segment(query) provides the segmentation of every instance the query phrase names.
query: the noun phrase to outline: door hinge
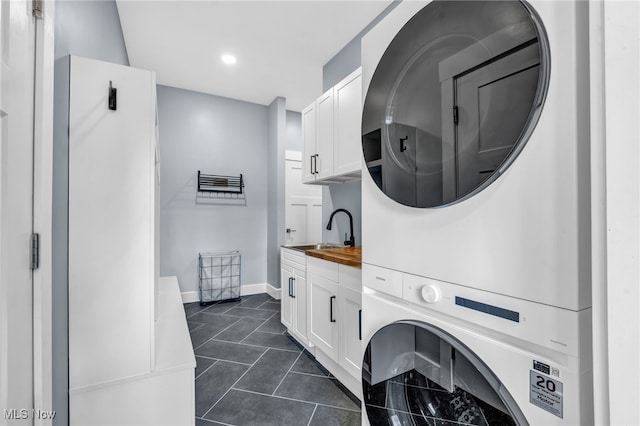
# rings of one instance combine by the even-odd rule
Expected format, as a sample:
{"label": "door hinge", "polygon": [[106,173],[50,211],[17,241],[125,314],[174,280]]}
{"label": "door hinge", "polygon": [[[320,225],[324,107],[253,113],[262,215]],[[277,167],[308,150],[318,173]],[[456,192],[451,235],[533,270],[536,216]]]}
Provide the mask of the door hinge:
{"label": "door hinge", "polygon": [[39,251],[40,247],[39,242],[39,234],[33,233],[31,236],[31,270],[37,270],[39,266]]}
{"label": "door hinge", "polygon": [[454,106],[453,109],[453,119],[454,125],[458,125],[459,119],[459,113],[458,106]]}
{"label": "door hinge", "polygon": [[42,19],[43,17],[43,4],[44,4],[43,0],[32,0],[32,15],[38,19]]}

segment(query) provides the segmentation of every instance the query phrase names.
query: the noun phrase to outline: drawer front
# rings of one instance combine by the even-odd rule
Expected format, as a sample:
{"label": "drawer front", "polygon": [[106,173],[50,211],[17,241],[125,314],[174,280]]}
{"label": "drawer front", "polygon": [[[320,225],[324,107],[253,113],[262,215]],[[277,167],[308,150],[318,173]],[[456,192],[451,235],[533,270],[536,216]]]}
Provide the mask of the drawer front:
{"label": "drawer front", "polygon": [[296,250],[281,248],[281,261],[282,263],[292,267],[304,270],[306,269],[306,257],[304,253]]}
{"label": "drawer front", "polygon": [[403,275],[401,272],[389,269],[379,267],[363,263],[362,268],[363,285],[380,292],[400,298],[403,296]]}
{"label": "drawer front", "polygon": [[312,273],[337,283],[339,282],[339,264],[337,263],[328,261],[313,257],[307,256],[307,272]]}
{"label": "drawer front", "polygon": [[362,270],[357,268],[339,264],[339,284],[340,286],[349,288],[361,294],[362,288]]}

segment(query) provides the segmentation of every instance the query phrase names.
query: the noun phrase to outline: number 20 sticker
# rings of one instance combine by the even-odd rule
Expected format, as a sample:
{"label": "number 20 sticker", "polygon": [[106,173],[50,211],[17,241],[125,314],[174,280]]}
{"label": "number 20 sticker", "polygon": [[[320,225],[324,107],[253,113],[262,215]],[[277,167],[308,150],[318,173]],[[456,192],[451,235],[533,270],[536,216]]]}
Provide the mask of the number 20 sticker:
{"label": "number 20 sticker", "polygon": [[530,369],[530,403],[531,403],[545,410],[558,417],[563,418],[563,384],[560,382],[536,371]]}

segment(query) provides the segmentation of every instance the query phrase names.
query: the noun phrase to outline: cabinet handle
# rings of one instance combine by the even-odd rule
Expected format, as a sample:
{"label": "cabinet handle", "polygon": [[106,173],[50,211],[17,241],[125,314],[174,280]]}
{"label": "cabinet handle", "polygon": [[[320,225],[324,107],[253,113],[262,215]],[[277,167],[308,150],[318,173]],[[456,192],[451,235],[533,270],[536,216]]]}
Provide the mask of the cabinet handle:
{"label": "cabinet handle", "polygon": [[336,322],[336,321],[333,317],[333,300],[337,297],[335,296],[331,296],[330,299],[330,322]]}
{"label": "cabinet handle", "polygon": [[359,339],[361,342],[362,338],[362,309],[359,309],[359,315],[358,313],[359,319]]}
{"label": "cabinet handle", "polygon": [[317,174],[318,174],[317,168],[317,164],[319,156],[319,154],[315,154],[315,158],[316,158],[314,165],[314,173]]}
{"label": "cabinet handle", "polygon": [[292,297],[292,277],[289,277],[289,297]]}
{"label": "cabinet handle", "polygon": [[311,155],[310,158],[310,173],[313,174],[314,174],[314,168],[313,161],[315,157],[315,155]]}
{"label": "cabinet handle", "polygon": [[291,289],[291,297],[294,298],[296,297],[294,292],[295,290],[295,277],[291,277],[291,284],[292,282]]}
{"label": "cabinet handle", "polygon": [[404,152],[407,149],[404,142],[405,141],[408,139],[408,135],[407,137],[401,138],[400,139],[400,152]]}

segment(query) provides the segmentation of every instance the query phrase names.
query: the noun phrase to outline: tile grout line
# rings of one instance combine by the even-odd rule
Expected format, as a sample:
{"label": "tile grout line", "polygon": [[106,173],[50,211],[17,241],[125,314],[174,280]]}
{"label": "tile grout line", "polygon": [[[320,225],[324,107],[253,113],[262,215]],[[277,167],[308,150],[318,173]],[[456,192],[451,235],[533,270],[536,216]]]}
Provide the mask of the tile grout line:
{"label": "tile grout line", "polygon": [[266,397],[281,399],[291,401],[308,404],[314,404],[319,406],[347,411],[358,413],[361,413],[361,409],[353,409],[336,406],[317,402],[302,400],[284,396],[278,395],[268,394],[257,392],[244,389],[234,388],[236,391],[249,393]]}
{"label": "tile grout line", "polygon": [[222,422],[214,421],[209,420],[202,417],[195,416],[195,418],[203,421],[207,423],[209,423],[213,425],[216,424],[220,424],[226,426],[234,426],[234,425]]}
{"label": "tile grout line", "polygon": [[192,321],[191,324],[199,324],[194,328],[189,330],[189,334],[190,333],[203,326],[204,324],[205,323],[200,323]]}
{"label": "tile grout line", "polygon": [[[246,336],[238,342],[233,341],[229,341],[220,339],[216,339],[217,337],[227,330],[226,328],[225,330],[223,330],[219,333],[212,337],[212,339],[219,341],[230,343],[234,343],[241,344],[241,343],[247,336]],[[241,317],[240,320],[245,319],[255,320],[258,321],[262,321],[262,323],[255,328],[250,334],[251,334],[257,330],[257,329],[265,324],[267,320],[260,319],[248,317]],[[236,324],[237,322],[233,324],[232,325],[232,326]]]}
{"label": "tile grout line", "polygon": [[304,352],[302,351],[301,351],[296,359],[291,365],[288,370],[284,375],[280,382],[276,388],[272,393],[273,394],[270,394],[275,396],[275,394],[279,388],[291,371],[291,370],[293,367],[298,361]]}
{"label": "tile grout line", "polygon": [[238,318],[238,319],[222,330],[215,334],[210,338],[198,346],[193,348],[194,354],[196,350],[200,348],[205,344],[212,340],[217,336],[228,329],[234,325],[238,322],[239,322],[241,318]]}
{"label": "tile grout line", "polygon": [[317,410],[318,406],[317,402],[312,413],[307,424],[307,426],[310,426],[312,420]]}
{"label": "tile grout line", "polygon": [[239,361],[226,360],[218,358],[214,358],[209,356],[203,355],[196,355],[196,357],[199,357],[217,361],[224,362],[232,363],[250,367],[254,365],[253,364],[247,363],[237,362]]}
{"label": "tile grout line", "polygon": [[194,378],[194,382],[201,376],[207,371],[214,365],[218,363],[218,362],[217,358],[213,363],[208,366],[207,368]]}
{"label": "tile grout line", "polygon": [[[297,350],[285,349],[268,346],[263,346],[255,344],[244,343],[240,342],[233,342],[222,340],[216,339],[215,336],[204,343],[206,343],[214,340],[218,342],[238,345],[242,345],[256,348],[265,349],[272,349],[284,351],[289,352],[298,353],[299,351]],[[203,355],[197,354],[195,355],[199,356]],[[197,347],[199,348],[203,345],[201,345]]]}
{"label": "tile grout line", "polygon": [[243,374],[236,380],[218,400],[202,415],[203,419],[228,393],[229,393],[231,389],[233,389],[236,384],[245,376],[268,351],[268,347],[254,362],[251,366],[249,366]]}

